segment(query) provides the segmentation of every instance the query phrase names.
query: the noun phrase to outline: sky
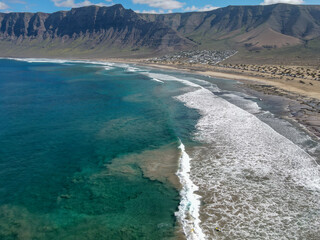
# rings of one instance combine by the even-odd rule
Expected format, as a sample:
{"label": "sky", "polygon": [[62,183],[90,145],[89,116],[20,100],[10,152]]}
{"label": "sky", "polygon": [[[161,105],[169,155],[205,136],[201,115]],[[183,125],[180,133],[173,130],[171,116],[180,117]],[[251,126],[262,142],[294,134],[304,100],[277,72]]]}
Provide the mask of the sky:
{"label": "sky", "polygon": [[91,5],[109,6],[121,3],[126,9],[131,9],[137,12],[162,13],[196,11],[207,11],[230,5],[265,5],[279,3],[302,4],[320,4],[320,0],[0,0],[0,12],[45,12],[50,13],[63,10],[69,10],[73,8]]}

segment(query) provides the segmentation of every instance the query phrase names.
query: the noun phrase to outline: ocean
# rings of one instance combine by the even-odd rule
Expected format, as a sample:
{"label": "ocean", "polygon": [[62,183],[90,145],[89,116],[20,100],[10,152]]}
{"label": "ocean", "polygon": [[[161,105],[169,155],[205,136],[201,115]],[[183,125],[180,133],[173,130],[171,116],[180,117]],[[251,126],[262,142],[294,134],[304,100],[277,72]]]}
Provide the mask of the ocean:
{"label": "ocean", "polygon": [[170,239],[319,239],[320,201],[320,174],[319,161],[320,143],[294,124],[280,116],[279,107],[246,93],[238,82],[125,64],[94,61],[80,61],[37,59],[0,59],[0,239]]}

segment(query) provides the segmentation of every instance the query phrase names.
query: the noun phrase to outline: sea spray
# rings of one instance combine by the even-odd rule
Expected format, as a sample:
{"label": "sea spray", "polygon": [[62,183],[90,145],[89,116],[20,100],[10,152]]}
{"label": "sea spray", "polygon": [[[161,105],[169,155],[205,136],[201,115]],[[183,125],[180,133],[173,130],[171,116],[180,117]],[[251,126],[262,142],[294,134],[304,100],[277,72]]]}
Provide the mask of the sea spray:
{"label": "sea spray", "polygon": [[180,192],[181,197],[181,201],[179,207],[179,211],[175,213],[177,217],[180,221],[182,225],[184,233],[188,240],[194,240],[198,239],[201,240],[206,238],[200,226],[201,222],[199,218],[200,214],[199,215],[200,205],[200,196],[194,193],[198,190],[198,187],[194,184],[190,178],[190,163],[191,159],[185,150],[185,147],[181,141],[179,148],[181,151],[181,156],[179,162],[179,168],[177,172],[177,176],[179,177],[182,188]]}
{"label": "sea spray", "polygon": [[[177,174],[183,187],[180,193],[181,197],[179,211],[176,215],[180,221],[187,239],[205,239],[202,229],[209,238],[219,235],[220,239],[266,239],[319,239],[319,185],[319,166],[307,152],[254,115],[264,111],[255,102],[243,101],[240,97],[243,109],[216,95],[208,88],[180,78],[163,74],[148,73],[149,78],[155,78],[165,81],[176,81],[197,89],[188,89],[187,93],[174,98],[184,103],[188,107],[196,110],[202,116],[196,125],[197,131],[194,136],[196,141],[204,143],[209,147],[193,148],[192,157],[202,161],[194,161],[192,167],[193,182],[190,178],[190,159],[182,143],[180,147],[182,154],[180,160],[180,168]],[[218,226],[223,228],[223,235],[216,232],[212,226]],[[206,204],[200,207],[200,197],[193,192],[197,191]],[[206,221],[200,223],[199,216],[200,209]]]}
{"label": "sea spray", "polygon": [[314,240],[319,239],[319,210],[320,168],[313,158],[304,150],[263,122],[254,115],[232,104],[204,88],[196,91],[186,93],[176,98],[181,101],[188,107],[195,109],[202,115],[196,126],[198,130],[195,134],[195,140],[206,145],[202,147],[194,147],[192,153],[193,159],[197,159],[192,166],[193,181],[199,187],[198,191],[206,205],[201,206],[201,213],[207,221],[201,223],[201,227],[208,236],[218,236],[212,226],[216,225],[223,229],[223,235],[219,233],[219,239],[310,239]]}
{"label": "sea spray", "polygon": [[164,83],[164,82],[155,78],[152,78],[152,80],[157,82]]}

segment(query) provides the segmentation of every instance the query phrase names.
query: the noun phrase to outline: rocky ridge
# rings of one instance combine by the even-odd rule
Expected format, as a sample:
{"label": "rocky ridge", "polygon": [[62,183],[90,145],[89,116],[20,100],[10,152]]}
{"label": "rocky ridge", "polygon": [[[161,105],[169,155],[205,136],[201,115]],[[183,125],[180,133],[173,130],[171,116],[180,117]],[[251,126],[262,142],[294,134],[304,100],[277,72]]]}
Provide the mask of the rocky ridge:
{"label": "rocky ridge", "polygon": [[76,57],[145,56],[164,55],[170,52],[175,52],[183,50],[241,50],[274,49],[286,47],[304,45],[308,48],[311,42],[315,49],[320,49],[320,6],[279,4],[264,6],[230,6],[206,12],[198,12],[163,14],[139,14],[118,4],[110,7],[88,6],[50,14],[44,13],[0,13],[0,56],[30,56],[34,57],[45,56],[50,57],[57,56]]}

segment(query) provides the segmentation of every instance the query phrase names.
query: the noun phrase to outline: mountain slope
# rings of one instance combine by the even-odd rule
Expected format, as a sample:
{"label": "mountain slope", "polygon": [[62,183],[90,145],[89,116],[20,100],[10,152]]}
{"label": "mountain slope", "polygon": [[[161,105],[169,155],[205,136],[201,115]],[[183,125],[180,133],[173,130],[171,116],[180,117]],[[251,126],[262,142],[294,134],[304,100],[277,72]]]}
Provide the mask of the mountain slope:
{"label": "mountain slope", "polygon": [[121,53],[121,49],[128,51],[140,48],[147,48],[158,52],[174,50],[179,50],[195,46],[195,43],[183,37],[179,33],[163,23],[157,23],[144,20],[138,14],[131,10],[126,10],[120,5],[115,5],[111,7],[104,7],[92,6],[79,8],[64,12],[57,12],[52,14],[38,13],[18,13],[0,14],[0,40],[9,41],[13,44],[24,48],[40,46],[46,49],[63,49],[67,50],[74,49],[84,52],[88,50],[92,52],[96,49],[97,52],[101,51],[101,46],[105,52],[113,50]]}
{"label": "mountain slope", "polygon": [[144,14],[143,18],[149,21],[162,22],[176,30],[185,36],[195,40],[197,42],[204,43],[211,40],[216,41],[228,39],[243,46],[258,47],[264,46],[269,47],[273,46],[280,47],[300,44],[307,40],[315,39],[320,37],[320,6],[291,5],[287,4],[277,4],[265,6],[231,6],[208,12],[182,13],[161,15]]}
{"label": "mountain slope", "polygon": [[261,49],[276,49],[285,47],[304,46],[317,46],[320,41],[320,6],[315,6],[279,4],[264,6],[230,6],[206,12],[199,12],[164,14],[138,14],[131,10],[124,9],[122,5],[118,4],[111,7],[104,7],[92,6],[73,9],[69,11],[62,11],[50,14],[42,13],[0,13],[0,56],[24,56],[39,57],[44,56],[53,57],[57,56],[74,57],[151,56],[164,54],[168,52],[194,48],[205,49],[237,49],[241,51],[255,51]]}

